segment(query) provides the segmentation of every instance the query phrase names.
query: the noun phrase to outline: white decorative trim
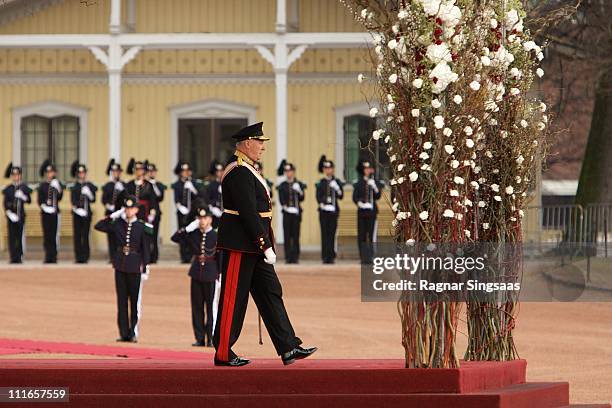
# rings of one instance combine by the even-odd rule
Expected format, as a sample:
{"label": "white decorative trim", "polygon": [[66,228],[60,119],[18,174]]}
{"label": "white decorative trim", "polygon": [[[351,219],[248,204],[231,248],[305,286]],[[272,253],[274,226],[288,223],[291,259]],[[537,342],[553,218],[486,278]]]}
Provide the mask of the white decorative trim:
{"label": "white decorative trim", "polygon": [[[169,85],[180,84],[263,84],[274,84],[274,74],[154,74],[122,73],[122,82],[126,84],[165,84]],[[60,84],[88,84],[103,85],[108,84],[108,74],[94,73],[71,74],[59,73],[57,74],[4,74],[0,76],[0,84],[15,85]],[[356,83],[357,72],[353,73],[288,73],[288,84],[337,84]]]}
{"label": "white decorative trim", "polygon": [[52,100],[47,101],[41,101],[26,105],[12,108],[12,161],[17,165],[21,165],[21,124],[22,118],[32,115],[37,115],[49,118],[65,115],[77,116],[79,120],[79,160],[83,163],[87,164],[88,140],[88,115],[90,108],[75,105],[63,102]]}
{"label": "white decorative trim", "polygon": [[368,116],[370,107],[366,102],[357,102],[333,108],[336,115],[336,142],[335,144],[336,148],[335,155],[336,167],[343,178],[345,174],[345,167],[344,158],[345,154],[344,137],[344,121],[345,117],[358,114]]}
{"label": "white decorative trim", "polygon": [[[208,119],[211,118],[246,118],[249,124],[255,123],[256,119],[257,106],[239,103],[227,100],[217,99],[207,99],[171,106],[168,108],[170,115],[170,160],[169,164],[170,168],[170,174],[174,174],[174,168],[178,160],[178,143],[179,119],[190,118]],[[171,217],[171,231],[177,230],[176,217]],[[176,210],[174,200],[172,200],[171,206],[173,213]]]}

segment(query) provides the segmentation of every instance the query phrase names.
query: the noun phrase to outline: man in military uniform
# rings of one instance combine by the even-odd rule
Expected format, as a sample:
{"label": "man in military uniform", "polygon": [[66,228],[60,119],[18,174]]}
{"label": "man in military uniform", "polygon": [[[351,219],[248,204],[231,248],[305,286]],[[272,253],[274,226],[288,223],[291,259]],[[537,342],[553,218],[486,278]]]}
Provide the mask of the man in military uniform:
{"label": "man in military uniform", "polygon": [[[108,216],[117,210],[121,207],[121,202],[119,199],[125,189],[125,185],[121,180],[122,169],[121,164],[110,158],[106,171],[106,174],[110,176],[110,180],[102,187],[102,202],[105,208],[105,216]],[[115,242],[114,234],[107,234],[109,257],[110,262],[113,261],[117,245]]]}
{"label": "man in military uniform", "polygon": [[336,243],[336,233],[340,209],[338,201],[343,198],[343,183],[334,176],[335,167],[333,162],[322,155],[318,165],[318,172],[324,173],[324,177],[316,184],[316,197],[318,205],[319,217],[321,232],[321,254],[323,263],[328,264],[333,264],[336,257],[335,247]]}
{"label": "man in military uniform", "polygon": [[120,336],[116,341],[123,342],[136,342],[139,334],[138,327],[140,316],[140,303],[143,281],[148,279],[149,275],[150,249],[150,242],[153,227],[136,217],[140,207],[135,196],[127,195],[123,203],[123,207],[98,222],[95,226],[96,230],[114,235],[115,241],[118,246],[113,261],[113,266],[115,270],[115,283],[117,298],[117,319]]}
{"label": "man in military uniform", "polygon": [[156,179],[157,173],[157,169],[155,164],[147,161],[147,180],[152,186],[155,195],[155,199],[154,210],[155,208],[154,216],[151,223],[154,228],[154,235],[152,240],[151,261],[152,264],[157,263],[159,256],[159,229],[161,221],[161,215],[162,215],[160,203],[163,201],[166,188],[166,185]]}
{"label": "man in military uniform", "polygon": [[191,278],[191,300],[192,324],[196,342],[191,346],[200,347],[212,347],[213,318],[213,301],[215,293],[215,282],[219,277],[219,268],[216,253],[217,234],[212,225],[212,217],[203,203],[196,210],[197,218],[187,226],[176,231],[171,240],[181,245],[186,245],[190,246],[194,255],[188,274]]}
{"label": "man in military uniform", "polygon": [[[174,192],[174,199],[177,210],[177,223],[179,228],[186,227],[191,221],[193,204],[197,199],[203,195],[204,187],[202,181],[192,179],[192,169],[188,162],[179,162],[174,169],[175,174],[180,178],[172,185]],[[191,259],[191,251],[189,247],[185,246],[180,246],[180,257],[182,263],[189,263]]]}
{"label": "man in military uniform", "polygon": [[302,348],[300,339],[296,337],[282,300],[282,288],[273,266],[276,260],[271,222],[272,212],[269,192],[265,181],[253,167],[255,161],[259,160],[264,148],[264,141],[269,139],[264,137],[261,122],[242,129],[232,137],[237,142],[236,151],[227,164],[222,178],[224,211],[219,227],[217,248],[222,251],[222,277],[220,305],[214,334],[215,356],[215,365],[238,366],[248,364],[249,360],[238,357],[231,349],[238,338],[243,324],[250,292],[271,338],[276,351],[285,365],[290,364],[315,352],[316,348]]}
{"label": "man in military uniform", "polygon": [[371,264],[373,259],[376,220],[378,211],[377,202],[380,198],[382,189],[384,185],[380,182],[374,179],[374,174],[375,170],[370,161],[361,159],[358,163],[357,170],[359,177],[356,183],[354,183],[353,198],[354,203],[358,206],[357,216],[358,236],[358,247],[362,264]]}
{"label": "man in military uniform", "polygon": [[126,184],[126,193],[134,196],[137,198],[140,210],[138,213],[138,218],[152,224],[157,214],[156,207],[156,196],[153,188],[150,182],[145,179],[145,175],[147,163],[140,161],[136,161],[133,157],[129,162],[127,168],[127,174],[136,176],[135,178]]}
{"label": "man in military uniform", "polygon": [[87,173],[87,169],[85,165],[75,161],[71,167],[71,176],[76,179],[75,183],[71,186],[71,200],[73,216],[73,234],[74,250],[76,263],[87,263],[90,256],[90,246],[89,239],[92,216],[92,211],[91,204],[95,202],[97,187],[86,179]]}
{"label": "man in military uniform", "polygon": [[224,166],[216,160],[213,160],[210,166],[209,173],[211,177],[211,181],[206,188],[206,200],[210,212],[213,218],[212,226],[216,229],[218,225],[223,212],[222,194],[221,177],[223,173]]}
{"label": "man in military uniform", "polygon": [[41,209],[41,219],[43,231],[43,241],[45,254],[44,263],[57,263],[57,254],[59,242],[59,222],[60,212],[59,203],[63,196],[63,186],[56,177],[56,168],[49,160],[45,160],[39,170],[39,177],[46,177],[45,181],[39,184],[38,191],[38,203]]}
{"label": "man in military uniform", "polygon": [[31,202],[31,190],[26,184],[22,183],[22,172],[21,168],[9,163],[4,174],[5,178],[11,178],[11,184],[7,185],[3,190],[3,203],[5,212],[7,219],[8,239],[8,243],[10,258],[10,263],[22,263],[23,253],[24,229],[26,217],[25,209],[24,205]]}
{"label": "man in military uniform", "polygon": [[305,198],[304,192],[306,185],[295,178],[295,166],[283,159],[279,166],[277,173],[281,177],[284,173],[286,179],[277,187],[279,194],[279,200],[282,207],[283,219],[284,245],[286,263],[291,264],[296,264],[299,262],[300,248],[300,230],[302,215],[302,208],[300,204]]}

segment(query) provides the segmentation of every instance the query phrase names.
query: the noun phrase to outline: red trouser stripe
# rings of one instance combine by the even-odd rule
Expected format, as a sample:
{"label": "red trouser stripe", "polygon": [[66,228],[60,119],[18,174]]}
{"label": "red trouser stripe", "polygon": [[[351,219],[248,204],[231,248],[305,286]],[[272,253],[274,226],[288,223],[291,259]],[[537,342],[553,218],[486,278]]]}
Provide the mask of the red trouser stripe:
{"label": "red trouser stripe", "polygon": [[239,275],[241,257],[241,253],[232,251],[229,258],[227,271],[226,272],[226,282],[223,303],[222,317],[220,329],[220,334],[218,354],[218,359],[221,361],[229,361],[229,344],[234,311],[236,294]]}

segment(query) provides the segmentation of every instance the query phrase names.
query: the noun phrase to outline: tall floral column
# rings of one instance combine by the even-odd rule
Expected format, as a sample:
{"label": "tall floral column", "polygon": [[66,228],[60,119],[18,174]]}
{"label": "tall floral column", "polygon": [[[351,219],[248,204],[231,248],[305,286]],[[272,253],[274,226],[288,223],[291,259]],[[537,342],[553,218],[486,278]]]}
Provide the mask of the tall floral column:
{"label": "tall floral column", "polygon": [[[360,75],[359,79],[374,81],[379,108],[371,110],[371,115],[382,119],[383,126],[372,134],[373,139],[384,139],[392,166],[393,210],[396,215],[393,225],[398,242],[409,246],[418,243],[447,243],[486,242],[501,246],[521,242],[521,219],[539,163],[543,157],[547,125],[546,106],[528,94],[535,78],[544,74],[537,64],[543,57],[541,48],[533,42],[523,24],[523,10],[519,1],[481,0],[345,0],[345,4],[372,35],[374,72],[370,75]],[[398,305],[403,331],[407,367],[456,367],[458,363],[455,342],[461,304],[452,301],[429,302],[412,301],[405,295]],[[507,360],[516,357],[512,336],[517,298],[502,300],[493,298],[484,302],[480,299],[467,305],[469,336],[467,359]],[[515,251],[511,260],[503,253],[500,258],[499,274],[521,274],[521,262]]]}

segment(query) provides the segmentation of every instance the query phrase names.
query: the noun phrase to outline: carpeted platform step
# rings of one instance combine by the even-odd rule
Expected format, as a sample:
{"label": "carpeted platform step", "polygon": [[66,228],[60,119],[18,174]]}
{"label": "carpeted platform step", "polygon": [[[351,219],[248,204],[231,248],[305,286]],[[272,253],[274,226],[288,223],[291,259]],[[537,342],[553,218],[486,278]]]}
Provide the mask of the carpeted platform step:
{"label": "carpeted platform step", "polygon": [[459,369],[405,369],[403,360],[304,360],[286,368],[277,360],[257,360],[243,368],[214,367],[209,358],[200,360],[184,360],[170,361],[125,359],[121,360],[77,360],[39,361],[35,363],[8,361],[0,362],[0,376],[2,383],[14,386],[26,386],[34,382],[39,386],[63,386],[70,384],[70,394],[122,394],[127,393],[150,394],[237,394],[247,395],[268,394],[402,394],[415,393],[467,393],[505,387],[525,382],[526,362],[522,360],[507,362],[464,362]]}
{"label": "carpeted platform step", "polygon": [[[147,395],[135,394],[124,395],[110,394],[105,395],[85,394],[71,395],[70,400],[73,405],[84,408],[95,407],[108,407],[119,408],[123,407],[146,408],[154,406],[158,408],[179,406],[183,408],[210,406],[221,408],[247,407],[252,408],[273,408],[277,407],[308,408],[316,407],[325,408],[347,407],[356,408],[367,408],[383,406],[389,408],[513,408],[555,408],[567,405],[567,383],[535,383],[518,385],[509,390],[500,390],[489,393],[457,394],[397,394],[391,395],[369,394],[349,395],[327,394],[272,394],[250,395],[202,395],[184,394],[180,395],[162,394],[151,394]],[[44,404],[50,408],[57,404]]]}

